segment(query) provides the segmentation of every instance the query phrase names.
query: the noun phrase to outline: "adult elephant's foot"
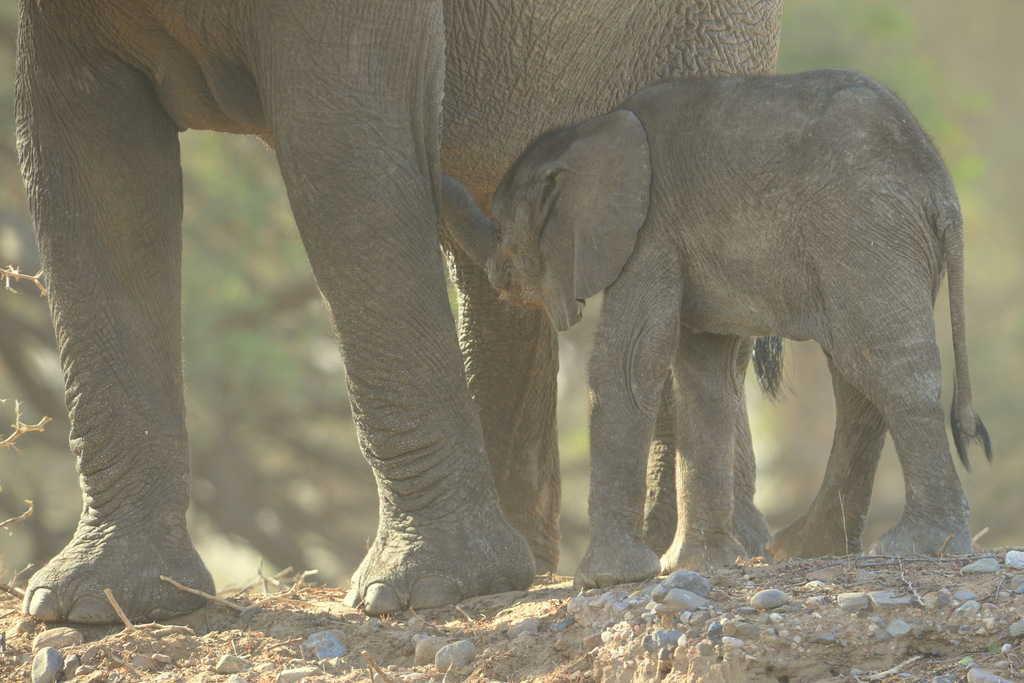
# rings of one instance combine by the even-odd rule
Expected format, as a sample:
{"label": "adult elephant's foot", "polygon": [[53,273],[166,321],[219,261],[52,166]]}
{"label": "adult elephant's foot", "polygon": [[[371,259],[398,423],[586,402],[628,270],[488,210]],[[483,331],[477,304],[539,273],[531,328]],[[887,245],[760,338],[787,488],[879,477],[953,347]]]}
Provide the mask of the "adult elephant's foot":
{"label": "adult elephant's foot", "polygon": [[843,528],[835,529],[820,519],[815,520],[811,515],[806,514],[787,527],[773,535],[766,546],[768,552],[774,560],[781,561],[791,558],[810,558],[834,555],[841,556],[862,553],[862,543],[860,535],[856,532],[851,536]]}
{"label": "adult elephant's foot", "polygon": [[347,605],[363,607],[368,614],[377,615],[401,611],[407,608],[431,608],[456,603],[471,596],[527,589],[535,576],[534,559],[529,545],[508,523],[495,505],[469,507],[461,513],[451,513],[437,519],[414,519],[407,515],[391,514],[382,519],[375,541],[352,579],[352,588],[346,597]]}
{"label": "adult elephant's foot", "polygon": [[618,584],[643,581],[658,574],[660,567],[657,555],[639,540],[625,534],[619,535],[608,534],[593,537],[574,577],[574,587],[578,590],[588,588],[603,588]]}
{"label": "adult elephant's foot", "polygon": [[183,526],[173,532],[143,528],[139,523],[108,524],[84,519],[70,543],[53,559],[30,579],[24,602],[24,611],[31,616],[47,621],[66,621],[84,623],[114,623],[120,620],[103,590],[109,589],[119,605],[131,620],[156,620],[190,612],[203,606],[206,602],[203,598],[180,590],[160,579],[161,574],[188,587],[211,593],[214,589],[213,580],[194,548]]}
{"label": "adult elephant's foot", "polygon": [[671,546],[661,557],[660,568],[663,573],[684,569],[697,571],[711,567],[718,567],[733,564],[739,558],[747,558],[744,547],[729,535],[718,533],[702,534],[697,541],[684,541],[677,535]]}
{"label": "adult elephant's foot", "polygon": [[958,520],[931,522],[916,522],[909,520],[904,515],[896,525],[873,543],[869,550],[869,554],[893,556],[915,555],[928,555],[932,556],[968,554],[974,551],[966,520]]}

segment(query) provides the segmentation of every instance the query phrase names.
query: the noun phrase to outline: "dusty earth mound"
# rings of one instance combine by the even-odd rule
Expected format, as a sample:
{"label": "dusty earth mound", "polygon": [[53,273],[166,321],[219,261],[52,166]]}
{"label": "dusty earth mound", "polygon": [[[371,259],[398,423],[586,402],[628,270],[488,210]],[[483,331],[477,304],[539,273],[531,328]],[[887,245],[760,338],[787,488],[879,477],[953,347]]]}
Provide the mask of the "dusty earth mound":
{"label": "dusty earth mound", "polygon": [[0,681],[69,680],[84,683],[147,681],[174,683],[247,683],[343,681],[647,681],[975,681],[1024,680],[1024,567],[1013,566],[1019,554],[1002,550],[988,554],[944,559],[863,557],[734,566],[699,576],[687,571],[645,582],[576,594],[566,577],[544,576],[528,591],[476,598],[450,608],[403,612],[380,620],[343,605],[343,591],[308,587],[264,595],[249,592],[229,598],[236,607],[213,603],[206,609],[161,625],[67,628],[26,618],[15,595],[0,599]]}

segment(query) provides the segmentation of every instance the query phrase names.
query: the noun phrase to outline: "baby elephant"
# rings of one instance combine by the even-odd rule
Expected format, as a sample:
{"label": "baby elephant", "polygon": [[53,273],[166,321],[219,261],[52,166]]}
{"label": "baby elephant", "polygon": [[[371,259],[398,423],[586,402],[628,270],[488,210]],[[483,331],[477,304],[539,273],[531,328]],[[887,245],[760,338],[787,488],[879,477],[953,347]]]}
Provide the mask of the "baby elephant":
{"label": "baby elephant", "polygon": [[701,491],[697,499],[680,500],[677,535],[659,565],[663,570],[727,563],[744,554],[732,530],[732,443],[739,398],[735,357],[746,337],[768,335],[818,341],[829,360],[838,409],[836,437],[817,511],[772,548],[777,557],[815,549],[842,554],[858,550],[885,428],[891,433],[904,473],[907,503],[901,519],[874,546],[886,554],[971,552],[967,502],[951,458],[940,400],[940,364],[932,308],[947,267],[956,371],[951,423],[959,455],[966,465],[965,439],[978,438],[991,458],[989,437],[972,409],[966,349],[962,217],[953,185],[941,159],[907,109],[891,93],[865,76],[841,70],[818,70],[791,76],[670,81],[642,90],[608,114],[541,135],[511,167],[492,200],[493,226],[456,182],[445,180],[446,219],[453,234],[513,303],[544,306],[563,331],[579,320],[585,299],[607,288],[590,366],[592,466],[590,504],[592,539],[575,579],[581,587],[641,580],[658,572],[659,559],[641,543],[645,465],[662,387],[671,375],[677,413],[678,491]]}

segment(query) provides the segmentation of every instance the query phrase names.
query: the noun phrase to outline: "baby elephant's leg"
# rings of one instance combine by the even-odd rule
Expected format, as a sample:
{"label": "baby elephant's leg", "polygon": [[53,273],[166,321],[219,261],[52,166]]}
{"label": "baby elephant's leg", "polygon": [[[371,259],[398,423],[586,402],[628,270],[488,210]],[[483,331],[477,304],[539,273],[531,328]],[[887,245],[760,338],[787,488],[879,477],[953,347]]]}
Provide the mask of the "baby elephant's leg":
{"label": "baby elephant's leg", "polygon": [[677,419],[678,456],[676,485],[679,521],[673,543],[661,558],[662,571],[725,565],[747,555],[733,535],[733,455],[739,404],[743,395],[736,377],[736,356],[743,341],[740,337],[690,333],[683,330],[672,367]]}
{"label": "baby elephant's leg", "polygon": [[633,287],[634,296],[620,277],[620,282],[608,290],[589,368],[591,399],[591,482],[589,508],[592,535],[590,543],[575,577],[576,588],[599,587],[644,580],[658,573],[658,556],[643,543],[643,518],[646,487],[646,466],[662,389],[667,378],[678,331],[678,303],[670,297],[671,283],[657,287]]}
{"label": "baby elephant's leg", "polygon": [[833,555],[859,554],[862,550],[862,536],[866,521],[876,469],[884,442],[886,424],[880,412],[862,392],[841,374],[829,357],[836,405],[836,425],[834,439],[823,482],[808,511],[796,521],[774,535],[767,546],[772,557],[779,561],[792,557],[806,558]]}

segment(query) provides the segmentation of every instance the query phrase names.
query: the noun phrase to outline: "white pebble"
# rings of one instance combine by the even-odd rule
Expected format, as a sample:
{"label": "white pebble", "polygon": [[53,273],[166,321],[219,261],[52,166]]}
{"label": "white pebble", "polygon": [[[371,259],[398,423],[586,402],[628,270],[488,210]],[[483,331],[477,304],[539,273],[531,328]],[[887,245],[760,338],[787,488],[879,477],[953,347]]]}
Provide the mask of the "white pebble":
{"label": "white pebble", "polygon": [[1006,553],[1004,564],[1010,567],[1020,568],[1024,568],[1024,552],[1016,550],[1011,550]]}

